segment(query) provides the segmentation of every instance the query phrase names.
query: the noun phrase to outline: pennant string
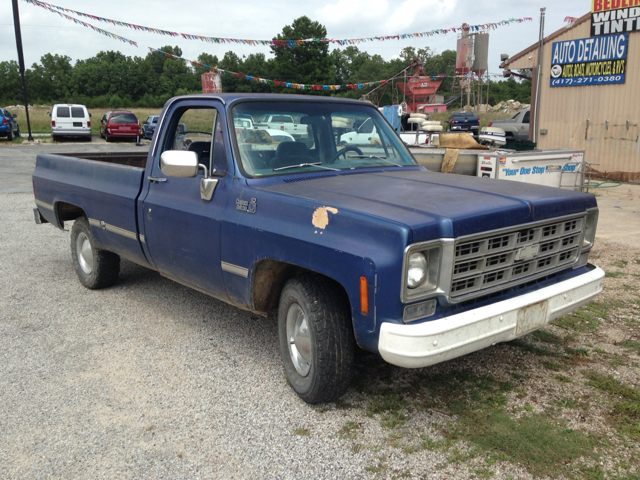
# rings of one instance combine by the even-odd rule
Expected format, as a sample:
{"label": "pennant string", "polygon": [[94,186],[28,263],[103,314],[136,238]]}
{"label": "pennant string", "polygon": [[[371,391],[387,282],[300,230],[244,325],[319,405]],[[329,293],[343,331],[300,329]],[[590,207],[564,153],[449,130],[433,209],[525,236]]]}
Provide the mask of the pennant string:
{"label": "pennant string", "polygon": [[339,46],[358,44],[366,42],[378,41],[401,40],[442,35],[459,31],[470,31],[474,32],[495,29],[499,27],[534,20],[530,17],[516,18],[478,25],[469,25],[465,27],[454,27],[446,29],[438,29],[422,32],[348,39],[313,38],[289,40],[288,39],[264,40],[213,37],[183,33],[179,33],[106,18],[54,5],[38,0],[22,0],[27,3],[37,6],[75,21],[83,26],[93,28],[105,35],[131,43],[131,41],[92,26],[60,12],[65,12],[93,20],[136,30],[174,37],[181,37],[187,40],[197,40],[208,43],[232,43],[258,46],[294,47],[310,43],[329,43]]}

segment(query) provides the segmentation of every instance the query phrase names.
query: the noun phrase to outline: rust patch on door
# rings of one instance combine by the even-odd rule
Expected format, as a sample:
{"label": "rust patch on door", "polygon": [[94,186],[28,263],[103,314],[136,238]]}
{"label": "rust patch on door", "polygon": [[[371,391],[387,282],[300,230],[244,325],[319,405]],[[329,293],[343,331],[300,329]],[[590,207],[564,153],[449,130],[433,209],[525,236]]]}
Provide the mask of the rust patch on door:
{"label": "rust patch on door", "polygon": [[338,209],[331,207],[327,207],[323,206],[316,209],[312,216],[312,223],[316,228],[324,230],[329,222],[329,217],[328,213],[336,214],[338,213]]}

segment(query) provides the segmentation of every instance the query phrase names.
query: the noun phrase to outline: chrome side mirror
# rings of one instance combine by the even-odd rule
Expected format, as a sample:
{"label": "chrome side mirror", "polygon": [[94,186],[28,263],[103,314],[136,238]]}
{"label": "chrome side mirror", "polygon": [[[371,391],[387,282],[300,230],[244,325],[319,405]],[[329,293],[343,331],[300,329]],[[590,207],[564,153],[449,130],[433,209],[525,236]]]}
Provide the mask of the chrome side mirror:
{"label": "chrome side mirror", "polygon": [[162,153],[160,159],[160,166],[161,170],[166,176],[171,177],[189,178],[197,175],[199,166],[204,170],[204,177],[200,181],[200,189],[201,199],[205,201],[211,201],[214,192],[220,179],[213,179],[209,177],[208,171],[206,166],[199,163],[199,159],[198,154],[194,151],[175,151],[169,150]]}
{"label": "chrome side mirror", "polygon": [[198,154],[193,151],[169,150],[162,153],[160,159],[160,169],[167,177],[177,177],[184,178],[195,177],[197,174],[199,162]]}

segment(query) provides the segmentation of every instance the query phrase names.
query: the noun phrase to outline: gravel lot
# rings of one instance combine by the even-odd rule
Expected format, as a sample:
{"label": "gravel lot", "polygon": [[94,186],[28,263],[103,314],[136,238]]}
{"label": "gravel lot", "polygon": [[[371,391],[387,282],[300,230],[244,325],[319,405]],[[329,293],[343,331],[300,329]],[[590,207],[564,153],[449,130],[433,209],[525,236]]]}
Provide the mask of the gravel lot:
{"label": "gravel lot", "polygon": [[[369,444],[387,436],[377,420],[352,411],[304,405],[286,383],[281,366],[275,318],[262,319],[169,281],[144,268],[123,260],[120,283],[109,289],[91,292],[80,285],[73,270],[69,250],[69,234],[48,225],[36,226],[32,219],[33,197],[29,194],[0,194],[0,337],[1,341],[0,360],[0,460],[0,478],[216,478],[351,478],[372,476],[364,468],[378,463],[381,455],[397,461],[396,467],[428,478],[434,473],[433,464],[444,461],[445,455],[424,451],[406,460],[391,447],[353,453],[337,432],[350,420],[362,423]],[[464,476],[464,467],[449,466],[437,472],[437,478]],[[419,420],[427,430],[431,418]],[[310,434],[295,434],[300,429],[308,429]]]}
{"label": "gravel lot", "polygon": [[[398,447],[399,437],[405,446],[421,439],[440,440],[443,425],[456,420],[441,407],[404,408],[408,418],[401,428],[385,428],[380,415],[366,415],[367,395],[360,386],[370,384],[406,386],[425,373],[442,374],[457,370],[512,379],[518,388],[509,396],[508,407],[519,415],[541,411],[570,392],[580,395],[583,383],[561,384],[542,365],[542,358],[505,343],[429,369],[411,371],[389,366],[372,355],[358,359],[358,377],[342,403],[310,407],[300,400],[285,382],[280,357],[275,317],[260,318],[162,278],[156,273],[123,260],[120,280],[114,288],[90,292],[77,281],[69,253],[69,233],[33,223],[33,195],[26,193],[0,193],[0,358],[0,478],[479,478],[487,465],[482,457],[452,458],[451,450],[422,448],[411,451]],[[638,356],[616,345],[623,340],[638,339],[637,328],[619,313],[596,333],[571,338],[573,348],[589,345],[591,357],[567,364],[565,375],[575,379],[588,368],[614,373],[635,389],[639,383]],[[617,450],[611,469],[622,456],[633,464],[639,448],[620,441],[606,421],[606,397],[591,393],[594,403],[582,410],[563,410],[559,416],[572,428],[601,433]],[[640,262],[630,262],[624,277],[605,279],[605,298],[637,298]],[[617,258],[640,258],[640,251],[611,245],[593,255],[606,271]],[[522,465],[502,461],[490,463],[491,478],[533,478]],[[627,362],[618,367],[593,359],[595,347]],[[552,325],[550,331],[562,335],[562,330]],[[467,447],[460,443],[455,449],[464,452]],[[630,314],[640,320],[638,308]],[[509,377],[512,370],[521,374]]]}

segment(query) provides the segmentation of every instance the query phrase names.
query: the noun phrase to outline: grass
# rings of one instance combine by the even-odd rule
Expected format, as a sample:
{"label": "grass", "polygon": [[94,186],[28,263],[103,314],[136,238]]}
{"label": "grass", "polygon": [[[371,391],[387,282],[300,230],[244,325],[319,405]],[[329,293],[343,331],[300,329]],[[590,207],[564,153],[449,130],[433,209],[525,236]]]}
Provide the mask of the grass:
{"label": "grass", "polygon": [[339,432],[340,438],[345,439],[355,439],[361,427],[360,424],[350,421],[346,425],[342,427]]}
{"label": "grass", "polygon": [[636,341],[626,341],[619,344],[619,345],[623,347],[631,350],[639,354],[640,354],[640,342]]}
{"label": "grass", "polygon": [[629,261],[623,260],[618,260],[614,262],[613,261],[612,265],[618,268],[624,268],[627,266],[628,262]]}
{"label": "grass", "polygon": [[[29,117],[32,133],[51,133],[51,118],[47,116],[47,112],[51,112],[51,107],[44,108],[40,107],[34,107],[29,113]],[[106,108],[104,109],[88,109],[91,114],[91,130],[93,134],[99,134],[100,121],[105,112],[113,109]],[[162,109],[132,108],[130,109],[122,109],[132,111],[141,123],[150,115],[159,115]],[[26,118],[24,111],[11,112],[18,114],[17,120],[22,134],[25,138],[28,134]]]}
{"label": "grass", "polygon": [[516,347],[533,354],[541,356],[556,356],[557,354],[548,350],[545,348],[541,348],[526,342],[521,339],[517,339],[509,342],[508,344],[512,346]]}
{"label": "grass", "polygon": [[294,432],[295,435],[302,436],[308,436],[310,435],[310,431],[308,428],[298,427]]}
{"label": "grass", "polygon": [[593,302],[572,313],[561,318],[554,322],[559,327],[576,331],[581,333],[592,332],[596,331],[599,323],[598,319],[604,319],[611,314],[612,309],[621,306],[621,302],[602,303],[598,302]]}
{"label": "grass", "polygon": [[606,278],[616,278],[624,276],[626,276],[626,274],[625,272],[617,271],[613,271],[609,272],[606,272],[605,275]]}
{"label": "grass", "polygon": [[563,339],[559,336],[545,330],[541,329],[541,330],[534,331],[531,335],[532,338],[540,342],[558,345],[564,343]]}
{"label": "grass", "polygon": [[586,384],[607,393],[612,397],[612,403],[613,407],[609,414],[610,419],[612,423],[620,433],[634,440],[640,440],[640,391],[624,384],[611,376],[602,374],[597,372],[589,372],[585,375],[589,380]]}

